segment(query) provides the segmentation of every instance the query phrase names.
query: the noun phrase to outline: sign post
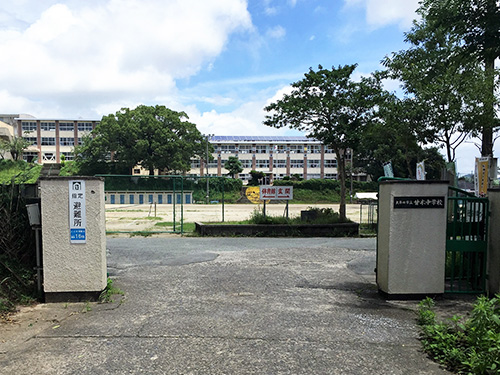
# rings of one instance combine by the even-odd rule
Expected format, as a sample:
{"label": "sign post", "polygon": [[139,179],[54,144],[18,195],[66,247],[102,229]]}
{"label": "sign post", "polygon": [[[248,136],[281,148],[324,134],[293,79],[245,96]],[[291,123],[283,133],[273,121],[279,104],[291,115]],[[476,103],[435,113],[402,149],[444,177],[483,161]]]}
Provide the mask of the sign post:
{"label": "sign post", "polygon": [[287,202],[286,213],[287,211],[287,219],[288,217],[288,202],[293,199],[293,186],[272,186],[264,185],[260,187],[260,200],[264,200],[264,210],[263,214],[266,215],[265,210],[266,204],[266,200],[286,200]]}

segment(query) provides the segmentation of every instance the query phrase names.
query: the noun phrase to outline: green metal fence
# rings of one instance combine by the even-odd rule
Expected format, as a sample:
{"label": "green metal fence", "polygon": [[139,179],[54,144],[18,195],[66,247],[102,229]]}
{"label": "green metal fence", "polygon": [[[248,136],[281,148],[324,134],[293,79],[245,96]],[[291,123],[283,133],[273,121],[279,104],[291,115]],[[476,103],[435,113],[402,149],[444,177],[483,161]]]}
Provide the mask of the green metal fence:
{"label": "green metal fence", "polygon": [[458,188],[450,187],[448,199],[448,218],[446,238],[446,250],[445,293],[484,293],[486,284],[487,239],[489,207],[489,202],[487,198],[479,198]]}

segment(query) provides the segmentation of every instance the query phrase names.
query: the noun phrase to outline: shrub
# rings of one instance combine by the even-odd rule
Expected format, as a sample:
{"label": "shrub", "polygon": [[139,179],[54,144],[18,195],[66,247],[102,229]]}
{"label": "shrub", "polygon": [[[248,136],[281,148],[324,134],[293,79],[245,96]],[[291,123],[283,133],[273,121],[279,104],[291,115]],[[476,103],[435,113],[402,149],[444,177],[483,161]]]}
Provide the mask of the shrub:
{"label": "shrub", "polygon": [[490,299],[484,296],[479,296],[472,310],[471,318],[462,322],[462,318],[455,316],[448,323],[436,322],[434,310],[434,302],[428,298],[419,304],[417,320],[422,329],[421,340],[425,351],[435,359],[457,373],[464,374],[498,374],[500,369],[500,296]]}

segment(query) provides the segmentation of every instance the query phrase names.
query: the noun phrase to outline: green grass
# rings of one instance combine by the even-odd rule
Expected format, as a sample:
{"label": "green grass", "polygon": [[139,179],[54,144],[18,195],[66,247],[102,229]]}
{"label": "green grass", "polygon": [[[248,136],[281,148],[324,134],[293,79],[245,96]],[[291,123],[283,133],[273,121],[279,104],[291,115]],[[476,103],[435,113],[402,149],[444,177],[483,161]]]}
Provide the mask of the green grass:
{"label": "green grass", "polygon": [[[183,225],[183,232],[193,232],[195,229],[195,223],[184,222]],[[155,226],[160,227],[166,227],[173,228],[173,222],[159,222],[155,224]],[[179,232],[181,227],[179,222],[177,222],[176,225],[176,230]]]}

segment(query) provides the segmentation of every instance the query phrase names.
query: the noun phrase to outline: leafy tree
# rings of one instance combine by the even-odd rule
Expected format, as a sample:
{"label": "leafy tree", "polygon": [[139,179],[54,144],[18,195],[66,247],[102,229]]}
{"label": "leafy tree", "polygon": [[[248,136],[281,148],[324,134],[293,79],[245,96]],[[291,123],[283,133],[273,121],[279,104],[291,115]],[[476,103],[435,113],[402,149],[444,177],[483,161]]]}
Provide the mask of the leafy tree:
{"label": "leafy tree", "polygon": [[348,65],[328,70],[319,65],[317,72],[311,68],[303,79],[292,84],[293,91],[289,94],[284,95],[282,99],[265,107],[266,111],[272,113],[267,116],[263,124],[277,128],[290,127],[307,132],[309,137],[315,138],[332,147],[336,155],[338,167],[338,174],[341,186],[340,199],[340,216],[342,220],[346,220],[346,149],[356,147],[360,141],[362,131],[375,117],[377,110],[376,105],[383,95],[379,75],[368,78],[362,78],[360,82],[352,81],[351,76],[357,65]]}
{"label": "leafy tree", "polygon": [[383,166],[386,162],[391,162],[396,177],[415,178],[416,164],[421,161],[425,161],[426,165],[427,179],[440,179],[441,167],[444,167],[444,159],[436,148],[423,149],[422,145],[429,136],[429,130],[420,130],[425,127],[426,116],[417,102],[411,98],[400,99],[393,95],[389,95],[379,107],[379,121],[373,121],[366,127],[359,145],[355,150],[356,165],[363,165],[363,169],[375,180],[384,175]]}
{"label": "leafy tree", "polygon": [[251,178],[248,183],[249,186],[257,186],[261,184],[263,178],[265,178],[265,173],[260,171],[251,170],[250,172]]}
{"label": "leafy tree", "polygon": [[14,137],[10,140],[0,140],[0,155],[3,159],[5,153],[10,153],[11,157],[14,161],[22,160],[23,152],[30,146],[30,142],[21,137]]}
{"label": "leafy tree", "polygon": [[90,137],[85,138],[82,146],[78,150],[77,160],[84,169],[95,169],[95,165],[109,170],[109,165],[114,165],[115,169],[126,169],[130,172],[133,167],[137,165],[149,170],[149,174],[153,175],[155,169],[175,173],[182,173],[190,170],[190,159],[195,156],[202,156],[205,152],[205,139],[193,123],[186,121],[187,115],[183,112],[176,112],[163,106],[146,106],[142,105],[132,110],[125,108],[113,114],[103,117],[99,125],[95,128]]}
{"label": "leafy tree", "polygon": [[229,172],[228,174],[234,179],[236,174],[237,175],[243,171],[242,163],[241,162],[237,157],[231,156],[230,156],[224,165],[224,168],[228,170]]}
{"label": "leafy tree", "polygon": [[406,34],[405,40],[411,44],[410,48],[393,54],[383,60],[384,65],[389,68],[390,76],[401,81],[403,89],[408,96],[406,102],[413,104],[412,114],[416,114],[414,108],[419,110],[418,119],[419,126],[415,129],[420,141],[427,143],[440,143],[445,149],[447,158],[450,163],[455,160],[456,149],[469,135],[480,120],[479,114],[482,110],[482,95],[484,91],[481,85],[483,78],[483,73],[474,59],[462,59],[458,61],[452,58],[458,41],[456,37],[445,30],[434,30],[433,34],[426,31],[427,26],[426,21],[416,22],[410,32]]}
{"label": "leafy tree", "polygon": [[[418,11],[422,18],[422,23],[416,25],[418,31],[412,43],[425,43],[442,34],[448,36],[453,46],[446,61],[461,66],[460,74],[467,73],[471,60],[483,66],[483,80],[480,84],[482,91],[476,91],[482,102],[480,128],[482,133],[481,156],[493,156],[493,131],[500,124],[496,114],[496,108],[498,101],[495,95],[495,88],[498,74],[495,70],[495,61],[500,55],[500,5],[497,0],[423,0]],[[428,69],[433,70],[432,65]]]}

